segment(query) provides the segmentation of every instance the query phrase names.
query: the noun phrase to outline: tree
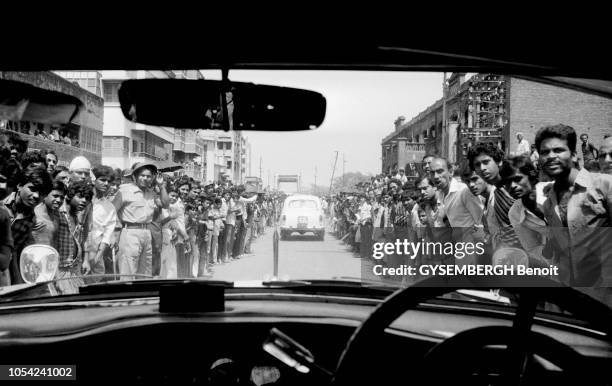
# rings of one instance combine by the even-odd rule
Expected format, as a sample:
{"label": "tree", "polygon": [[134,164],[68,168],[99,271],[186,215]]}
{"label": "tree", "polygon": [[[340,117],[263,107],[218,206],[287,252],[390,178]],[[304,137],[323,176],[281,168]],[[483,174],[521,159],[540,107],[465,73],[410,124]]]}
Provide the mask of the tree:
{"label": "tree", "polygon": [[340,176],[334,179],[332,186],[332,192],[348,191],[349,192],[358,191],[362,190],[356,186],[361,183],[370,183],[373,176],[369,174],[365,175],[359,172],[344,173],[346,174],[344,176]]}

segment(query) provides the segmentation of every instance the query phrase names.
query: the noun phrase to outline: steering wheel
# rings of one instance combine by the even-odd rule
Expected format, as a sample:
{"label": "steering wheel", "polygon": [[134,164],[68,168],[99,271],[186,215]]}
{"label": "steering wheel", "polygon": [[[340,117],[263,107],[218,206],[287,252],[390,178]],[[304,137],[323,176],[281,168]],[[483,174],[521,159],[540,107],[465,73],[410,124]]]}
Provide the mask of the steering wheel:
{"label": "steering wheel", "polygon": [[537,304],[543,301],[552,303],[591,323],[593,327],[606,333],[606,339],[612,343],[612,311],[609,307],[578,291],[543,277],[437,277],[426,279],[412,286],[394,293],[378,306],[365,322],[354,332],[342,354],[332,382],[337,385],[361,384],[366,377],[365,371],[372,371],[371,357],[374,349],[384,336],[384,330],[402,314],[417,307],[423,301],[461,289],[469,288],[492,289],[503,288],[517,296],[517,305],[512,327],[494,326],[477,328],[461,332],[441,342],[430,350],[423,359],[425,365],[411,370],[414,375],[418,372],[427,378],[427,383],[463,384],[473,376],[475,364],[472,360],[487,345],[505,345],[508,360],[505,364],[501,379],[503,383],[514,384],[522,383],[526,378],[529,361],[534,353],[564,370],[564,381],[574,377],[584,384],[590,374],[585,358],[572,348],[545,335],[531,331]]}

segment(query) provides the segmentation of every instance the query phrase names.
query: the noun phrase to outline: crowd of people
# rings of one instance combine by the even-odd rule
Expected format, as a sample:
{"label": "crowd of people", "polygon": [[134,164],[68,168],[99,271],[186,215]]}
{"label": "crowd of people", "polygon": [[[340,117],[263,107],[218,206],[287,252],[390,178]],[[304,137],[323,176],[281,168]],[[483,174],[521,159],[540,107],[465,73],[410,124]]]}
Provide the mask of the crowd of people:
{"label": "crowd of people", "polygon": [[[578,166],[577,133],[572,127],[559,124],[540,128],[536,135],[535,146],[538,153],[537,162],[525,152],[508,157],[493,143],[479,143],[469,149],[465,163],[457,165],[436,154],[426,155],[423,159],[423,171],[415,182],[409,181],[401,170],[397,175],[376,176],[359,194],[343,193],[331,197],[329,212],[336,235],[349,244],[365,258],[373,258],[374,243],[400,240],[463,243],[483,243],[481,252],[465,251],[458,256],[434,249],[413,258],[395,253],[386,253],[381,263],[389,266],[433,264],[498,264],[519,248],[531,268],[557,266],[559,275],[551,278],[590,294],[607,303],[612,304],[612,185],[612,137],[606,137],[597,151],[596,167],[588,159],[585,167]],[[582,136],[583,150],[594,153],[586,138]],[[404,283],[412,278],[403,276]]]}
{"label": "crowd of people", "polygon": [[4,129],[17,133],[26,134],[43,140],[50,141],[76,147],[79,147],[79,141],[76,133],[72,133],[68,130],[60,128],[56,126],[45,125],[40,123],[36,123],[27,121],[6,121]]}
{"label": "crowd of people", "polygon": [[20,267],[21,252],[27,245],[40,244],[52,246],[59,253],[59,268],[56,275],[58,285],[63,291],[72,291],[83,283],[81,277],[89,275],[122,275],[117,277],[132,279],[136,277],[187,278],[210,276],[213,266],[230,262],[250,254],[252,242],[274,223],[281,196],[261,192],[248,192],[245,187],[228,181],[205,184],[185,176],[176,177],[159,172],[153,163],[137,163],[127,170],[114,169],[104,165],[92,165],[85,157],[79,156],[71,160],[69,168],[58,166],[58,157],[54,152],[22,151],[5,138],[0,138],[0,280],[0,286],[23,283]]}

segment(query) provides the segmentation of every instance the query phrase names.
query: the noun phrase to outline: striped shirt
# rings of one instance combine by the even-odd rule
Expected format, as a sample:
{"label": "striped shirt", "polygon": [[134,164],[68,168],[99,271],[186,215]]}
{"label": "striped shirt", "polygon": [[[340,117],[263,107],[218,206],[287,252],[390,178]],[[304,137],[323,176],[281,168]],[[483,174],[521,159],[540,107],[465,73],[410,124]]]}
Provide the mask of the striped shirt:
{"label": "striped shirt", "polygon": [[509,247],[514,247],[521,248],[520,240],[518,238],[511,224],[509,217],[509,212],[515,201],[506,191],[504,188],[497,188],[494,192],[494,214],[498,224],[499,224],[498,237],[498,241]]}

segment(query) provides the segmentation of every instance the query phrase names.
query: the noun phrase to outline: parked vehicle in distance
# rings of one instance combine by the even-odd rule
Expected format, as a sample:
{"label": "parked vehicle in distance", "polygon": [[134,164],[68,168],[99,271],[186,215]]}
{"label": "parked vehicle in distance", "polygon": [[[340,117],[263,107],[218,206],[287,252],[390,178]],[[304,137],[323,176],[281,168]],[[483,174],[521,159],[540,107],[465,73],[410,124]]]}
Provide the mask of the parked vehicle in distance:
{"label": "parked vehicle in distance", "polygon": [[277,189],[287,194],[293,194],[300,193],[301,186],[300,182],[300,176],[296,174],[297,175],[281,175],[277,176]]}
{"label": "parked vehicle in distance", "polygon": [[317,196],[300,194],[296,194],[288,196],[283,205],[280,224],[281,234],[281,240],[287,240],[292,234],[297,232],[301,235],[308,233],[313,233],[319,240],[323,241],[325,233],[324,216],[321,200]]}

